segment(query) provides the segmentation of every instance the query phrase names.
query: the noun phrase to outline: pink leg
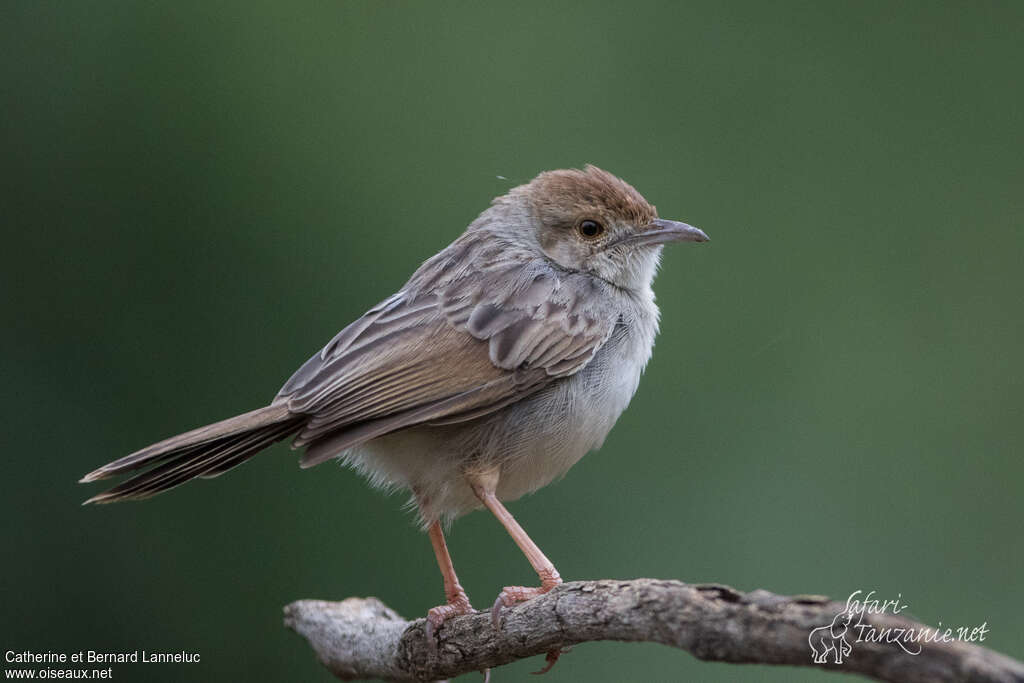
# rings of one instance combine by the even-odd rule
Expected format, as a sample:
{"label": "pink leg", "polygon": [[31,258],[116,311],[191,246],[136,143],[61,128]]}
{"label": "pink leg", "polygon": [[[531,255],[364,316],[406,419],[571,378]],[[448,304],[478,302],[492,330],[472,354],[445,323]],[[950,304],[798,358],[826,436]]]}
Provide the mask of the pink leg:
{"label": "pink leg", "polygon": [[426,631],[429,641],[435,645],[433,635],[443,624],[446,620],[452,617],[472,612],[473,610],[466,593],[458,581],[450,555],[448,551],[442,530],[439,522],[435,521],[430,525],[428,532],[443,579],[445,593],[447,604],[429,609],[427,617]]}
{"label": "pink leg", "polygon": [[[501,627],[501,609],[546,593],[562,583],[562,579],[552,563],[532,540],[496,496],[495,492],[500,472],[496,469],[482,473],[467,473],[466,477],[477,498],[489,509],[505,528],[526,557],[537,574],[541,582],[541,587],[505,586],[491,609],[492,623],[496,629]],[[547,653],[545,666],[534,674],[543,674],[550,670],[562,654],[562,650],[556,649]]]}
{"label": "pink leg", "polygon": [[492,620],[496,628],[500,626],[501,609],[546,593],[562,583],[562,579],[554,566],[494,494],[498,479],[498,472],[494,470],[483,474],[468,474],[467,478],[475,494],[479,499],[503,525],[524,554],[537,574],[541,582],[540,587],[507,586],[502,590],[492,608]]}

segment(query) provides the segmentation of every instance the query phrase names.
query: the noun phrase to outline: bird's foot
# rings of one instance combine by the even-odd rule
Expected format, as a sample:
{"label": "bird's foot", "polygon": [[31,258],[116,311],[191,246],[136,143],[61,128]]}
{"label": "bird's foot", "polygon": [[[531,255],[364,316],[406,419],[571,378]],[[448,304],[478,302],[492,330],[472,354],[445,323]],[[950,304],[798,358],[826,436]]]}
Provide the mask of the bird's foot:
{"label": "bird's foot", "polygon": [[492,623],[495,629],[500,629],[503,608],[512,606],[516,604],[547,593],[563,582],[556,572],[551,576],[543,576],[540,587],[507,586],[500,592],[491,609],[491,615]]}
{"label": "bird's foot", "polygon": [[[552,576],[543,576],[541,587],[508,586],[504,588],[498,596],[491,610],[492,623],[495,629],[500,629],[503,608],[512,606],[516,604],[547,593],[563,582],[556,572]],[[546,656],[545,665],[539,670],[531,673],[538,675],[547,673],[555,664],[563,653],[562,649],[556,649],[548,652]]]}
{"label": "bird's foot", "polygon": [[466,593],[460,589],[457,593],[449,596],[449,600],[447,604],[431,608],[428,612],[426,619],[425,632],[431,649],[436,650],[437,642],[434,636],[448,619],[465,614],[474,612]]}

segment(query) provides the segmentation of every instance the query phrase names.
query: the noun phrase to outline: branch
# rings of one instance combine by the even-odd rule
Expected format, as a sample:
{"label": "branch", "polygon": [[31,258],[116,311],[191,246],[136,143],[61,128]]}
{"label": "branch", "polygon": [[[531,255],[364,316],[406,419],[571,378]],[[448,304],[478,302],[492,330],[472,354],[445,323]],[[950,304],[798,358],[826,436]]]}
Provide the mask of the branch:
{"label": "branch", "polygon": [[885,681],[915,682],[1024,683],[1024,664],[990,650],[964,642],[902,642],[913,652],[920,645],[920,654],[909,654],[895,641],[899,632],[881,629],[922,629],[926,626],[892,614],[865,614],[860,622],[890,635],[881,642],[858,641],[855,618],[846,639],[850,651],[841,665],[833,663],[834,651],[829,654],[829,663],[813,663],[809,637],[815,628],[828,627],[847,605],[819,596],[779,596],[760,589],[746,594],[718,584],[690,584],[669,580],[638,579],[627,581],[605,580],[567,583],[542,596],[505,610],[501,630],[495,630],[486,611],[446,621],[433,648],[426,638],[423,618],[409,623],[375,598],[351,598],[338,602],[299,600],[285,607],[285,625],[306,638],[323,664],[341,680],[433,681],[501,665],[586,641],[607,640],[656,642],[686,650],[699,659],[710,661],[810,666],[863,675]]}

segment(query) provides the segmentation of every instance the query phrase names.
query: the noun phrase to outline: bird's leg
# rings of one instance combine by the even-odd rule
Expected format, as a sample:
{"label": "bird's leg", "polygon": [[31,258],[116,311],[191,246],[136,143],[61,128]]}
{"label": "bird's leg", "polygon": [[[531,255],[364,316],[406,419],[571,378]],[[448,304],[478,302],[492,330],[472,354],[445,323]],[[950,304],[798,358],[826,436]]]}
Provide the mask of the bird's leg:
{"label": "bird's leg", "polygon": [[443,579],[446,600],[446,604],[432,608],[428,611],[426,627],[427,638],[431,644],[435,644],[433,636],[446,620],[452,617],[468,613],[473,611],[467,595],[457,578],[451,558],[447,548],[442,529],[439,521],[434,521],[429,527],[428,532]]}
{"label": "bird's leg", "polygon": [[495,469],[484,473],[467,473],[467,478],[474,493],[501,523],[524,554],[540,579],[541,585],[537,587],[509,586],[502,590],[492,608],[492,620],[496,628],[500,625],[501,609],[546,593],[562,583],[562,579],[554,566],[495,495],[499,472]]}

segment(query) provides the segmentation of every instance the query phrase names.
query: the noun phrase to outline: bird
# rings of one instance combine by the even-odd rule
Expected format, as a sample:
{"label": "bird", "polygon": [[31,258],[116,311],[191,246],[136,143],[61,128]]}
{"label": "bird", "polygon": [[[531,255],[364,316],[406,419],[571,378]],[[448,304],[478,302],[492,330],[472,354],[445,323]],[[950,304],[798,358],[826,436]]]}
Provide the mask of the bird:
{"label": "bird", "polygon": [[443,531],[457,516],[486,507],[507,531],[538,575],[539,586],[505,586],[492,605],[491,616],[498,627],[502,609],[546,593],[563,582],[555,567],[504,505],[559,479],[588,452],[599,448],[635,393],[652,351],[660,320],[652,285],[666,243],[708,241],[708,235],[689,224],[659,218],[656,208],[626,181],[593,165],[548,171],[498,197],[448,246],[422,264],[403,287],[347,326],[296,371],[267,406],[160,441],[94,470],[80,479],[84,484],[135,471],[134,476],[85,502],[98,503],[145,499],[196,478],[216,478],[276,442],[291,438],[304,469],[336,459],[362,473],[373,486],[406,491],[430,540],[442,577],[446,602],[427,612],[426,633],[431,639],[448,619],[474,611],[456,574]]}

